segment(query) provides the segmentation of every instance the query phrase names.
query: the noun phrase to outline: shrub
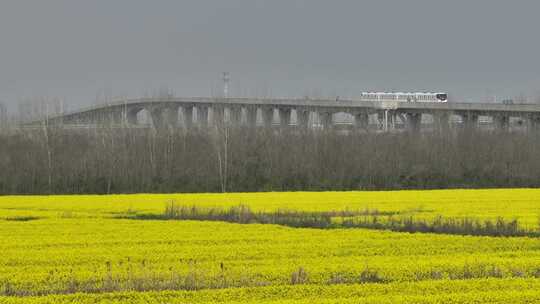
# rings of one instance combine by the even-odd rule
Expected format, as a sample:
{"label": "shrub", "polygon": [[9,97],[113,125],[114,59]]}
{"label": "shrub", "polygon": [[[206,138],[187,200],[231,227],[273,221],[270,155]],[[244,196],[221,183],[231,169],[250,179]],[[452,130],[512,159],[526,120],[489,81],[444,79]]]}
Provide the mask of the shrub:
{"label": "shrub", "polygon": [[366,266],[362,272],[360,273],[359,280],[360,283],[381,283],[385,281],[379,273],[379,272]]}
{"label": "shrub", "polygon": [[36,220],[40,219],[40,217],[32,216],[12,216],[14,217],[9,217],[5,218],[6,221],[10,221],[25,222],[29,221]]}
{"label": "shrub", "polygon": [[305,284],[309,282],[308,273],[304,270],[305,269],[301,267],[297,269],[299,270],[294,271],[291,275],[291,281],[290,281],[292,285],[303,284]]}
{"label": "shrub", "polygon": [[489,219],[483,220],[465,217],[461,218],[449,218],[438,215],[431,220],[427,219],[419,219],[405,212],[380,212],[376,210],[350,210],[323,212],[295,211],[282,209],[272,212],[254,211],[247,205],[234,206],[227,209],[218,207],[206,208],[195,206],[183,206],[171,201],[166,206],[162,215],[139,215],[131,216],[140,219],[198,220],[203,221],[221,221],[244,224],[256,223],[263,224],[272,224],[298,228],[316,228],[320,229],[341,228],[361,228],[396,231],[398,232],[451,234],[506,237],[515,236],[539,236],[538,232],[520,227],[517,219],[507,220],[500,217],[494,221]]}

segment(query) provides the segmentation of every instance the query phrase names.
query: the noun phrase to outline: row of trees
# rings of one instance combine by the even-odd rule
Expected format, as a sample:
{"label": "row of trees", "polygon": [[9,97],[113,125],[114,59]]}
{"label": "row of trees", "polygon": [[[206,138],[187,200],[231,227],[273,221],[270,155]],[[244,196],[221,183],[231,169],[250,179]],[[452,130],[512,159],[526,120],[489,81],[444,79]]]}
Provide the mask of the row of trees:
{"label": "row of trees", "polygon": [[67,193],[195,192],[376,189],[439,188],[458,187],[497,187],[540,186],[540,133],[474,132],[467,130],[454,130],[447,133],[432,132],[417,134],[402,133],[394,134],[363,133],[339,134],[335,132],[309,131],[288,131],[217,128],[209,132],[172,130],[158,132],[151,129],[98,129],[68,130],[45,127],[40,129],[22,130],[0,134],[0,194]]}

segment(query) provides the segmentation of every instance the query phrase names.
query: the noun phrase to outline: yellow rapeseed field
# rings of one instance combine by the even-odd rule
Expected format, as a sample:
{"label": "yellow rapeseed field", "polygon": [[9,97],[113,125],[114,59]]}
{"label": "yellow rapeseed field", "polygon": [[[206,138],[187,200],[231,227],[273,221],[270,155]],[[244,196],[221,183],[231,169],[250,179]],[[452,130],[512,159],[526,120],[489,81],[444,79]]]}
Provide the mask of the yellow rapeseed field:
{"label": "yellow rapeseed field", "polygon": [[540,303],[540,239],[536,237],[489,237],[420,233],[408,233],[363,229],[312,229],[263,224],[241,224],[210,221],[148,220],[125,217],[134,214],[161,214],[168,202],[189,206],[224,207],[242,204],[257,210],[269,211],[281,209],[306,211],[357,210],[401,211],[414,210],[419,217],[429,218],[434,216],[515,219],[530,229],[538,229],[540,210],[540,190],[526,189],[504,189],[498,190],[387,191],[383,192],[320,192],[211,194],[150,194],[95,196],[0,196],[0,303],[304,303],[482,303],[489,302],[512,303]]}

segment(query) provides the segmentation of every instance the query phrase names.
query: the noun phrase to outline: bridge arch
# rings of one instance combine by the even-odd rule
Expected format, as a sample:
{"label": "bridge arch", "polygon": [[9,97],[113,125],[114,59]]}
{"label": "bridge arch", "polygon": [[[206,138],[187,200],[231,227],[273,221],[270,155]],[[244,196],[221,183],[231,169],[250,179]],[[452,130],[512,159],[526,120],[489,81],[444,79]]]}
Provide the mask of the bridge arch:
{"label": "bridge arch", "polygon": [[142,108],[137,112],[136,117],[136,125],[151,126],[152,126],[153,122],[153,118],[151,113],[148,109],[144,108]]}
{"label": "bridge arch", "polygon": [[134,126],[141,125],[151,125],[152,123],[152,119],[151,114],[146,108],[141,106],[136,106],[138,107],[131,107],[127,109],[126,114],[127,123]]}

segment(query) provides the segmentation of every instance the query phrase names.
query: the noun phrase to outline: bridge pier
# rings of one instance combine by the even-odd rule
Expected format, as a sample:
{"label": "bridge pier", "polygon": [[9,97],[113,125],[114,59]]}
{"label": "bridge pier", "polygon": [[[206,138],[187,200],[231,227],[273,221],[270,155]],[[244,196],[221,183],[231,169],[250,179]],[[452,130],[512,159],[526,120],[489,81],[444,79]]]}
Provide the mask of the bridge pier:
{"label": "bridge pier", "polygon": [[94,123],[98,124],[102,124],[104,122],[103,115],[102,113],[98,112],[94,113],[93,113],[88,120],[88,123],[96,122]]}
{"label": "bridge pier", "polygon": [[233,106],[229,108],[229,118],[231,125],[239,127],[240,126],[241,126],[242,111],[242,107],[238,106]]}
{"label": "bridge pier", "polygon": [[112,123],[116,125],[123,125],[125,121],[125,115],[124,111],[120,110],[115,110],[112,114]]}
{"label": "bridge pier", "polygon": [[[98,122],[105,125],[118,125],[122,124],[123,118],[123,112],[119,110],[115,109],[113,110],[108,112],[104,111],[97,113],[96,117]],[[60,120],[57,124],[61,124],[64,120]],[[93,121],[89,121],[90,124]]]}
{"label": "bridge pier", "polygon": [[278,112],[280,127],[282,128],[286,128],[290,126],[291,120],[291,112],[292,112],[290,108],[280,108],[279,107]]}
{"label": "bridge pier", "polygon": [[200,128],[207,128],[208,126],[208,107],[204,105],[200,105],[202,106],[197,106],[197,123]]}
{"label": "bridge pier", "polygon": [[137,116],[141,109],[137,108],[133,108],[135,109],[130,109],[124,110],[126,116],[126,120],[129,125],[136,125],[138,122]]}
{"label": "bridge pier", "polygon": [[157,108],[151,108],[147,111],[151,114],[150,115],[152,122],[152,126],[156,129],[160,130],[164,128],[166,124],[164,117],[164,109],[160,107],[155,107]]}
{"label": "bridge pier", "polygon": [[[379,126],[379,129],[384,131],[387,132],[391,130],[395,129],[396,119],[397,119],[397,115],[396,111],[388,109],[385,109],[385,110],[377,112],[377,118]],[[408,119],[407,114],[403,114],[401,118],[405,120],[404,123],[406,124]]]}
{"label": "bridge pier", "polygon": [[475,113],[466,113],[461,115],[464,127],[468,129],[476,128],[478,125],[478,119],[479,115]]}
{"label": "bridge pier", "polygon": [[185,105],[187,106],[183,106],[182,109],[184,128],[189,129],[191,129],[193,126],[193,120],[194,122],[193,115],[193,106],[191,105]]}
{"label": "bridge pier", "polygon": [[378,125],[378,129],[386,131],[386,123],[385,125],[386,118],[385,111],[377,111],[376,117]]}
{"label": "bridge pier", "polygon": [[171,106],[163,109],[162,115],[164,120],[164,124],[170,129],[173,129],[178,127],[178,120],[179,122],[178,116],[178,112],[179,106]]}
{"label": "bridge pier", "polygon": [[262,118],[263,123],[264,127],[269,128],[271,128],[273,123],[274,115],[274,108],[272,107],[264,107],[266,108],[261,108]]}
{"label": "bridge pier", "polygon": [[218,127],[223,125],[225,121],[225,109],[223,106],[219,105],[214,105],[212,108],[212,115],[213,125]]}
{"label": "bridge pier", "polygon": [[252,128],[256,128],[257,124],[257,107],[255,106],[248,106],[246,109],[246,118],[247,126]]}
{"label": "bridge pier", "polygon": [[318,112],[318,115],[319,121],[322,126],[324,130],[330,130],[332,127],[333,120],[332,113],[328,112]]}
{"label": "bridge pier", "polygon": [[450,126],[450,116],[448,113],[444,112],[435,112],[437,113],[432,113],[434,127],[440,132],[446,132],[449,130]]}
{"label": "bridge pier", "polygon": [[407,130],[411,132],[415,132],[415,133],[420,131],[422,117],[422,113],[405,113],[406,121],[405,123],[406,125]]}
{"label": "bridge pier", "polygon": [[101,125],[109,123],[105,113],[103,111],[99,111],[101,112],[94,113],[88,123],[90,123],[90,124],[94,122],[97,124],[101,124]]}
{"label": "bridge pier", "polygon": [[503,131],[509,130],[509,116],[507,115],[502,114],[498,115],[494,115],[492,118],[496,128]]}
{"label": "bridge pier", "polygon": [[355,128],[358,129],[368,130],[369,122],[369,116],[367,112],[362,112],[358,113],[354,113],[353,116],[353,123]]}
{"label": "bridge pier", "polygon": [[310,112],[308,109],[304,108],[297,108],[296,110],[297,124],[300,128],[304,128],[305,129],[309,128],[309,120]]}
{"label": "bridge pier", "polygon": [[540,128],[540,115],[529,115],[528,120],[528,129],[529,131],[534,130],[539,130]]}

